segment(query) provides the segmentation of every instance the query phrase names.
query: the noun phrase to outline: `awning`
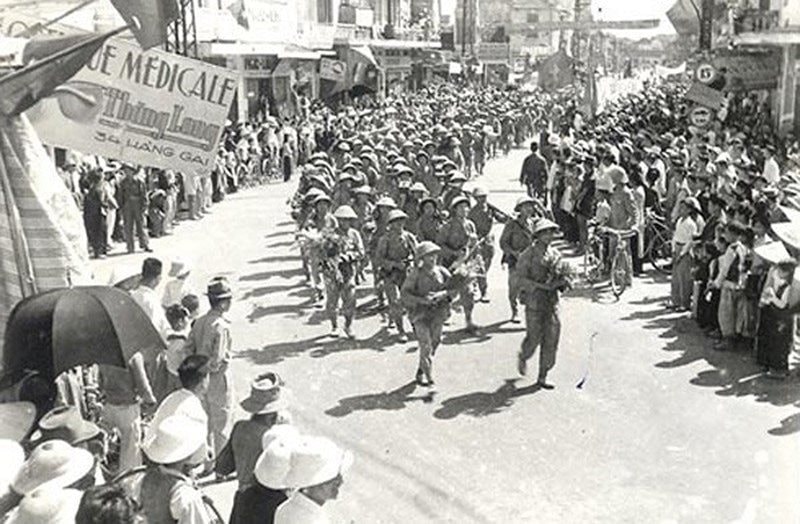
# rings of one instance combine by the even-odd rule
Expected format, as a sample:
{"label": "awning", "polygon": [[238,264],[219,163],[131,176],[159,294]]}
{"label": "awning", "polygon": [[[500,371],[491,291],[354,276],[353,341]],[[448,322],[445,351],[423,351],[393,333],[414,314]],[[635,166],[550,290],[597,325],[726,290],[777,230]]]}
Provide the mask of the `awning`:
{"label": "awning", "polygon": [[420,41],[408,40],[386,39],[373,39],[369,41],[369,46],[380,49],[441,49],[441,43],[437,41]]}
{"label": "awning", "polygon": [[252,43],[230,42],[209,42],[201,44],[201,50],[203,55],[210,56],[225,56],[248,55],[279,55],[284,49],[286,45],[279,43]]}
{"label": "awning", "polygon": [[281,58],[288,58],[312,60],[320,59],[322,55],[320,52],[297,45],[293,44],[287,44],[282,52],[277,55]]}
{"label": "awning", "polygon": [[766,32],[745,32],[735,36],[733,40],[735,44],[742,45],[785,45],[800,44],[800,27],[787,27],[780,30],[774,30]]}
{"label": "awning", "polygon": [[274,55],[280,58],[295,59],[317,60],[322,56],[320,52],[294,44],[274,43],[213,42],[201,44],[201,51],[205,56],[270,55]]}

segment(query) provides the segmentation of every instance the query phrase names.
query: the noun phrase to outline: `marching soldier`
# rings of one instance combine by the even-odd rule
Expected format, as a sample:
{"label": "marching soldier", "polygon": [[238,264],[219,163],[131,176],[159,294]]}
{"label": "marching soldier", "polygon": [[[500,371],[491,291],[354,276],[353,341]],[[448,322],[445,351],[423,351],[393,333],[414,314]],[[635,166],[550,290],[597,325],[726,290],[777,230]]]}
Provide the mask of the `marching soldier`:
{"label": "marching soldier", "polygon": [[[302,229],[307,234],[311,234],[315,237],[321,236],[324,231],[334,229],[337,224],[336,220],[330,212],[331,202],[330,197],[325,194],[320,194],[313,200],[313,211],[308,217]],[[313,241],[309,243],[308,253],[309,257],[309,268],[312,282],[315,292],[314,301],[317,302],[321,301],[323,297],[322,284],[320,273],[320,264],[322,258],[319,247],[319,242]]]}
{"label": "marching soldier", "polygon": [[500,247],[503,253],[502,263],[508,267],[508,297],[512,315],[511,322],[516,324],[520,322],[518,316],[518,301],[520,290],[516,267],[517,262],[522,252],[532,244],[533,238],[533,228],[535,221],[532,217],[535,203],[531,197],[525,196],[519,198],[514,209],[517,215],[514,219],[506,223],[500,238]]}
{"label": "marching soldier", "polygon": [[381,311],[384,307],[384,297],[383,282],[377,269],[378,265],[375,258],[375,254],[379,240],[386,232],[388,224],[388,215],[390,211],[397,208],[395,201],[391,197],[382,196],[375,204],[374,208],[375,218],[374,222],[375,228],[370,240],[368,247],[368,251],[373,270],[374,287],[377,298],[377,309]]}
{"label": "marching soldier", "polygon": [[551,245],[559,226],[547,219],[540,219],[533,229],[534,241],[520,256],[516,269],[522,293],[522,300],[526,307],[526,336],[523,340],[518,358],[518,370],[521,375],[525,375],[527,371],[527,361],[540,346],[539,366],[537,384],[544,389],[551,389],[555,387],[546,381],[547,374],[554,365],[560,336],[560,321],[558,311],[559,293],[567,284],[563,276],[558,276],[557,269],[561,263],[561,256],[557,249]]}
{"label": "marching soldier", "polygon": [[449,316],[452,284],[452,277],[449,271],[436,261],[442,249],[433,242],[425,241],[420,243],[417,249],[417,264],[410,272],[403,283],[402,292],[403,301],[407,308],[419,346],[419,362],[416,378],[417,384],[423,386],[434,384],[432,373],[432,359],[440,343],[444,323]]}
{"label": "marching soldier", "polygon": [[420,241],[425,240],[435,242],[438,238],[438,233],[441,226],[441,220],[438,213],[438,201],[434,198],[429,196],[422,199],[420,203],[420,216],[416,223],[414,230]]}
{"label": "marching soldier", "polygon": [[[442,264],[451,271],[457,266],[479,259],[480,254],[476,252],[477,242],[477,235],[474,223],[467,217],[469,206],[469,199],[464,196],[459,196],[452,201],[450,210],[451,214],[450,220],[443,225],[438,234],[437,243],[440,247],[442,252]],[[473,279],[468,277],[464,281],[457,293],[461,296],[462,305],[464,309],[466,324],[466,331],[472,333],[476,332],[477,328],[472,319],[474,300],[472,288]]]}
{"label": "marching soldier", "polygon": [[344,332],[348,338],[353,339],[352,324],[356,308],[355,287],[355,278],[358,261],[365,256],[363,241],[358,231],[352,227],[358,217],[353,209],[346,204],[338,208],[333,215],[338,225],[332,233],[334,237],[330,239],[323,237],[322,244],[323,255],[322,266],[326,290],[326,312],[331,323],[331,337],[339,337],[338,318],[337,310],[340,300],[342,305],[341,312],[345,319]]}
{"label": "marching soldier", "polygon": [[380,272],[389,306],[389,324],[397,327],[400,342],[408,341],[403,320],[403,309],[400,299],[400,292],[408,270],[413,260],[417,244],[417,238],[411,233],[404,230],[404,225],[408,217],[404,212],[398,209],[394,209],[389,212],[387,232],[381,237],[378,243],[375,255],[377,266],[376,271]]}
{"label": "marching soldier", "polygon": [[450,209],[453,201],[457,198],[466,196],[466,193],[463,188],[466,178],[461,172],[454,172],[451,176],[441,196],[441,199],[445,209]]}
{"label": "marching soldier", "polygon": [[420,182],[415,182],[410,187],[408,191],[408,196],[403,204],[402,209],[408,216],[408,230],[416,234],[415,227],[420,214],[420,205],[422,200],[428,193],[427,188]]}
{"label": "marching soldier", "polygon": [[482,188],[478,187],[473,190],[473,196],[476,201],[475,205],[469,211],[468,218],[475,224],[479,245],[479,250],[485,270],[483,274],[477,277],[477,281],[480,294],[479,302],[488,303],[489,300],[487,296],[488,286],[486,274],[491,264],[494,254],[494,238],[492,234],[492,228],[494,224],[494,212],[489,206],[487,200],[487,192]]}
{"label": "marching soldier", "polygon": [[[369,186],[362,185],[353,189],[353,193],[355,201],[352,207],[358,217],[354,226],[362,234],[362,240],[365,246],[372,246],[372,237],[375,231],[374,206],[370,200],[371,190]],[[357,277],[357,285],[365,281],[364,272],[369,259],[366,257],[359,262]]]}

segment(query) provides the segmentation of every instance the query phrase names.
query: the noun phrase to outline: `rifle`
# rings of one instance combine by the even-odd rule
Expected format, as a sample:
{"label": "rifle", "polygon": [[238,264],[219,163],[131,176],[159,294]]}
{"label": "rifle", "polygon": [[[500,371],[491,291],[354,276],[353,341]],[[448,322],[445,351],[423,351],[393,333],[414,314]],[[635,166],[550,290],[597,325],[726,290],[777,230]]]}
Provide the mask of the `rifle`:
{"label": "rifle", "polygon": [[485,272],[481,270],[481,268],[475,266],[477,261],[475,257],[480,253],[480,249],[485,243],[489,237],[489,235],[478,240],[472,247],[468,247],[464,254],[458,257],[449,265],[448,270],[453,274],[461,274],[467,276],[475,276],[473,277],[485,276]]}

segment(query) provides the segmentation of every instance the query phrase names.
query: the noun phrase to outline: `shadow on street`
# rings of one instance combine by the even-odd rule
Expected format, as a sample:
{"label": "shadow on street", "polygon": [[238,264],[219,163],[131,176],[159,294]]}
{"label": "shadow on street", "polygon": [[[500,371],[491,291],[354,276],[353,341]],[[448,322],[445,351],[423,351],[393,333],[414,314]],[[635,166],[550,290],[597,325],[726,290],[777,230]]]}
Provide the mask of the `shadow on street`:
{"label": "shadow on street", "polygon": [[443,401],[441,407],[434,412],[434,417],[440,419],[451,419],[461,415],[469,415],[475,417],[483,417],[499,413],[513,405],[514,399],[533,394],[541,390],[540,386],[533,384],[520,389],[515,386],[518,379],[507,379],[495,392],[476,392],[463,395]]}
{"label": "shadow on street", "polygon": [[429,403],[433,401],[434,393],[428,390],[424,395],[413,395],[417,388],[416,384],[412,381],[392,391],[354,396],[339,400],[338,405],[325,411],[329,415],[335,417],[343,417],[358,411],[371,411],[375,410],[394,411],[404,409],[410,402],[418,402]]}
{"label": "shadow on street", "polygon": [[[661,350],[678,355],[673,359],[655,363],[656,368],[673,369],[703,361],[711,367],[700,372],[688,382],[696,386],[716,389],[715,394],[722,397],[740,397],[751,396],[757,401],[781,407],[791,405],[800,407],[800,389],[795,376],[783,381],[776,381],[766,377],[756,362],[750,348],[730,351],[717,351],[712,348],[713,341],[703,333],[693,320],[686,316],[676,318],[673,312],[660,308],[654,310],[634,312],[621,320],[642,320],[646,322],[643,328],[659,331],[659,338],[668,340]],[[800,413],[782,419],[779,426],[769,429],[767,433],[777,436],[794,434],[800,431]],[[648,303],[655,303],[658,299],[650,299]]]}

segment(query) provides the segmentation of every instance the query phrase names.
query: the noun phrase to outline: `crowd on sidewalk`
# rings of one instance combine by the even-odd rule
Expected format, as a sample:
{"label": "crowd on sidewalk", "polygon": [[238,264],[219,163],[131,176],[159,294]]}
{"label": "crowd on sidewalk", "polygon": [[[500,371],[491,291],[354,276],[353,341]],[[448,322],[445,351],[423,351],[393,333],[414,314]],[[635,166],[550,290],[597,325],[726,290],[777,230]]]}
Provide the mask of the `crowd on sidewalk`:
{"label": "crowd on sidewalk", "polygon": [[[786,378],[790,351],[796,340],[796,261],[800,251],[800,150],[792,137],[780,138],[762,126],[766,106],[753,97],[731,100],[728,117],[704,131],[687,125],[683,86],[662,83],[620,100],[592,120],[584,119],[571,92],[553,94],[445,84],[341,110],[315,108],[302,120],[239,124],[226,130],[216,169],[205,177],[141,169],[129,164],[75,159],[64,165],[64,178],[83,208],[93,254],[105,256],[120,219],[129,252],[138,234],[141,249],[149,250],[148,237],[170,232],[182,208],[194,220],[229,192],[275,177],[287,179],[299,173],[298,189],[290,203],[307,278],[316,302],[324,305],[333,337],[357,338],[355,286],[372,281],[374,310],[402,342],[413,336],[418,346],[417,385],[433,386],[433,359],[441,343],[443,326],[454,308],[462,310],[468,334],[480,332],[472,311],[488,301],[486,272],[498,261],[508,272],[509,321],[519,323],[518,304],[524,304],[527,333],[519,351],[519,372],[525,375],[529,358],[539,350],[538,387],[553,389],[546,376],[555,364],[560,332],[558,296],[576,280],[573,271],[551,244],[558,230],[577,252],[592,248],[588,241],[591,226],[632,233],[628,250],[631,277],[641,274],[646,216],[662,215],[672,230],[671,309],[692,312],[698,323],[719,339],[716,349],[749,348],[771,377]],[[168,522],[326,522],[325,503],[336,498],[353,456],[327,438],[305,434],[293,424],[288,384],[274,370],[253,376],[248,396],[237,404],[248,417],[237,421],[230,362],[236,339],[227,315],[235,296],[227,279],[218,276],[206,284],[205,299],[187,285],[192,268],[188,261],[146,258],[136,288],[130,292],[164,342],[159,354],[134,353],[121,368],[104,364],[82,370],[74,379],[102,405],[96,410],[71,388],[29,380],[18,399],[35,401],[0,404],[0,448],[5,466],[0,477],[0,513],[11,523]],[[498,209],[479,182],[487,158],[526,144],[531,150],[519,174],[526,193],[511,210]],[[231,516],[219,516],[197,486],[196,479],[227,479],[236,474],[237,484]],[[498,221],[502,226],[496,258],[494,230]]]}
{"label": "crowd on sidewalk", "polygon": [[[234,423],[233,379],[230,366],[234,338],[226,314],[233,300],[231,287],[225,278],[212,278],[206,289],[208,311],[198,316],[199,298],[185,285],[192,268],[183,259],[171,262],[167,282],[162,282],[163,263],[153,257],[144,259],[138,287],[130,293],[164,340],[165,349],[152,358],[146,350],[138,350],[127,360],[125,368],[101,364],[82,369],[77,380],[71,371],[61,375],[53,385],[38,383],[40,389],[31,393],[30,379],[19,396],[27,401],[0,404],[0,445],[4,467],[0,479],[0,518],[3,522],[21,524],[178,522],[182,524],[280,522],[326,522],[324,503],[336,498],[353,456],[326,438],[305,434],[292,425],[290,392],[282,378],[272,371],[253,378],[249,394],[238,405],[249,417]],[[222,516],[196,485],[198,478],[222,481],[235,477],[238,483],[231,516]],[[76,379],[85,395],[71,396]],[[95,411],[88,397],[103,399]]]}

